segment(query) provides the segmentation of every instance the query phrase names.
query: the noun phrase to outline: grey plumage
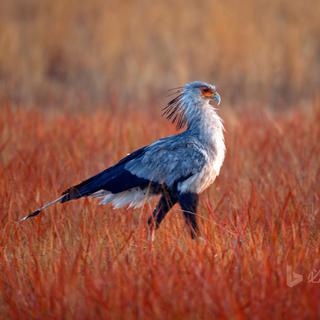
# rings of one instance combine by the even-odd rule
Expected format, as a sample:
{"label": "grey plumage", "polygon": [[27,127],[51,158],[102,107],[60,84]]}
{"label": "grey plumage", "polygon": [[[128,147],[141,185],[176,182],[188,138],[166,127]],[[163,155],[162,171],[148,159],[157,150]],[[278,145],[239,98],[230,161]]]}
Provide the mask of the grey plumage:
{"label": "grey plumage", "polygon": [[218,115],[215,108],[211,106],[210,101],[214,101],[219,105],[221,99],[214,86],[207,83],[196,81],[176,90],[176,97],[172,99],[164,109],[163,114],[180,128],[186,127],[185,131],[179,134],[163,138],[130,154],[113,166],[71,188],[67,189],[60,198],[51,202],[22,219],[22,221],[39,214],[43,209],[57,202],[62,203],[85,196],[101,198],[101,204],[106,204],[110,202],[117,208],[127,205],[134,207],[141,206],[152,197],[161,194],[160,200],[148,222],[151,229],[158,227],[166,214],[177,201],[183,210],[186,221],[190,228],[192,238],[199,234],[195,216],[198,200],[198,195],[211,184],[219,173],[224,159],[225,151],[222,120]]}
{"label": "grey plumage", "polygon": [[199,142],[195,137],[191,136],[185,132],[181,134],[162,139],[150,145],[146,150],[144,155],[138,159],[134,159],[126,164],[125,168],[139,177],[162,184],[166,184],[168,187],[172,187],[176,183],[180,182],[201,171],[206,161],[204,151]]}

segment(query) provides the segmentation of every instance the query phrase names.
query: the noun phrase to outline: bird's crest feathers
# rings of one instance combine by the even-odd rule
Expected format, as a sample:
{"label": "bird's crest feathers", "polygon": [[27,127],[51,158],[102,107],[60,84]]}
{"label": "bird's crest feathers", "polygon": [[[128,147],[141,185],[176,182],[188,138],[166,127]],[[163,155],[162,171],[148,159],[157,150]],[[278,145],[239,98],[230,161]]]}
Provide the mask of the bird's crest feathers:
{"label": "bird's crest feathers", "polygon": [[207,105],[209,99],[214,100],[219,104],[221,99],[219,94],[217,93],[215,85],[209,84],[205,82],[196,81],[194,82],[188,83],[183,87],[178,87],[170,90],[169,96],[175,95],[162,110],[162,115],[164,116],[173,123],[176,124],[177,129],[181,129],[188,124],[188,120],[198,111],[199,106]]}

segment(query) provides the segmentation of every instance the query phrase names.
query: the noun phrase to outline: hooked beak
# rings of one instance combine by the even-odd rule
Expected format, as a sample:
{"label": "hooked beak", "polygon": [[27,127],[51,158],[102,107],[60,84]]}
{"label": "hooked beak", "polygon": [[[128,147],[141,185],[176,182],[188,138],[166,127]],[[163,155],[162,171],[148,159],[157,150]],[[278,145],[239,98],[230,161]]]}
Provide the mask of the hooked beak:
{"label": "hooked beak", "polygon": [[217,106],[219,106],[221,102],[221,97],[218,92],[215,92],[212,97],[212,98],[216,103]]}

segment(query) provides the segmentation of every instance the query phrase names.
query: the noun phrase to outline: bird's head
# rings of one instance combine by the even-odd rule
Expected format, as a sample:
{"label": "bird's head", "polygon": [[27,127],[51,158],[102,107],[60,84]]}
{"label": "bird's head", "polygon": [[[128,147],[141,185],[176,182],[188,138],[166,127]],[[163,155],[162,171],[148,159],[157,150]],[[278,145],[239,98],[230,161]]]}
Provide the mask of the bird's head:
{"label": "bird's head", "polygon": [[187,124],[188,120],[192,115],[201,111],[201,108],[210,106],[210,102],[214,103],[218,106],[221,102],[221,98],[219,94],[216,89],[215,85],[204,82],[198,81],[188,83],[181,87],[173,89],[174,92],[172,94],[176,95],[166,106],[163,110],[163,114],[168,119],[177,124],[177,128],[179,129],[183,127]]}
{"label": "bird's head", "polygon": [[192,100],[196,103],[197,102],[201,102],[205,103],[208,101],[212,101],[218,105],[221,103],[221,98],[219,94],[216,89],[215,85],[199,81],[195,81],[195,82],[188,83],[183,87],[183,91],[182,92],[186,97]]}

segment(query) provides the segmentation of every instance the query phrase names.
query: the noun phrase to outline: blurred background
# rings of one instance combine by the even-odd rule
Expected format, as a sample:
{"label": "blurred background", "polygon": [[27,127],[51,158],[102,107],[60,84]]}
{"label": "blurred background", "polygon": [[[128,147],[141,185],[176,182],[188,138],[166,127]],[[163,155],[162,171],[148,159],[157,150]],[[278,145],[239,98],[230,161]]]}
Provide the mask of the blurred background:
{"label": "blurred background", "polygon": [[175,1],[87,0],[0,0],[0,102],[23,106],[58,107],[70,107],[107,105],[112,101],[119,101],[123,105],[133,102],[151,101],[165,95],[166,90],[197,79],[216,83],[226,103],[237,105],[253,104],[285,108],[310,102],[317,98],[320,82],[320,0],[274,0]]}

